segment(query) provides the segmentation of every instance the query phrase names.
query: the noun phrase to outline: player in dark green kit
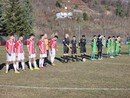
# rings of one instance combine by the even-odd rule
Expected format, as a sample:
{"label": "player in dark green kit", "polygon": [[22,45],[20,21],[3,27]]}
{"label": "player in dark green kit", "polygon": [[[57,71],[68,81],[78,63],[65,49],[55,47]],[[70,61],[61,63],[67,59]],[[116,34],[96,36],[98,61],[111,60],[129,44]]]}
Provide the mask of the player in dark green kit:
{"label": "player in dark green kit", "polygon": [[128,53],[130,56],[130,36],[128,39]]}
{"label": "player in dark green kit", "polygon": [[120,45],[120,36],[117,36],[116,42],[114,43],[116,43],[115,50],[115,55],[118,56],[120,51],[121,46]]}
{"label": "player in dark green kit", "polygon": [[110,58],[114,58],[115,48],[115,37],[114,35],[111,39],[111,45],[110,43],[111,47],[111,51]]}
{"label": "player in dark green kit", "polygon": [[111,37],[109,35],[107,42],[106,43],[107,53],[107,57],[110,57],[111,51]]}
{"label": "player in dark green kit", "polygon": [[97,40],[96,35],[94,35],[92,40],[91,45],[92,49],[91,60],[94,60],[96,58],[97,50]]}

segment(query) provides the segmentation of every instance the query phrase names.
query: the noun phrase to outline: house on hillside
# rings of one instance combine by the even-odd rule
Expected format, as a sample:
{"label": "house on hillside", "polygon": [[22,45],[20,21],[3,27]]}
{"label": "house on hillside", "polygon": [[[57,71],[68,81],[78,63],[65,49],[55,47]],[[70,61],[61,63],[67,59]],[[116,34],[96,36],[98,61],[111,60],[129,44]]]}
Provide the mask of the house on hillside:
{"label": "house on hillside", "polygon": [[57,12],[56,15],[57,19],[62,18],[70,18],[71,19],[73,15],[73,13],[82,13],[82,12],[85,7],[84,3],[80,0],[62,0],[62,7],[57,9],[56,8]]}

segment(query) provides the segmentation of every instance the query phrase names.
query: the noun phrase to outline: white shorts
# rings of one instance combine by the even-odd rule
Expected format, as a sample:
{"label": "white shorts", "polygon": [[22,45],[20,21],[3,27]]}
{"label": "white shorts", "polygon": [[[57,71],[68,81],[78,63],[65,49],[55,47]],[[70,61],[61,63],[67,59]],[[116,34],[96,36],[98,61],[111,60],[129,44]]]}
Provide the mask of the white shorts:
{"label": "white shorts", "polygon": [[6,58],[7,56],[7,61],[16,61],[16,54],[15,53],[11,53],[11,54],[10,56],[7,52]]}
{"label": "white shorts", "polygon": [[44,58],[47,57],[47,54],[40,54],[40,58]]}
{"label": "white shorts", "polygon": [[19,53],[17,58],[15,58],[19,61],[20,61],[25,59],[24,54],[25,53]]}
{"label": "white shorts", "polygon": [[50,52],[50,56],[55,57],[56,55],[56,51],[53,47],[52,50],[48,51]]}
{"label": "white shorts", "polygon": [[36,58],[36,54],[31,54],[29,57],[29,59]]}

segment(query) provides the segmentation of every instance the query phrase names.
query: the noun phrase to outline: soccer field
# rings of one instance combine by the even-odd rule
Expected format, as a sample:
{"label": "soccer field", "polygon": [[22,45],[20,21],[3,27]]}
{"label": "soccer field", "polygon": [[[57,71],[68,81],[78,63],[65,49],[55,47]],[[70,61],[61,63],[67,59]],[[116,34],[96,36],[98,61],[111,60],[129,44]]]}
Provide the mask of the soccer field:
{"label": "soccer field", "polygon": [[[5,56],[6,52],[5,51],[5,47],[1,46],[0,49],[0,98],[130,98],[130,55],[126,54],[128,50],[126,45],[125,47],[125,44],[122,48],[122,55],[117,57],[113,59],[107,58],[102,59],[104,60],[96,60],[92,61],[90,60],[86,60],[86,62],[73,62],[66,64],[61,63],[59,60],[56,60],[56,66],[50,66],[48,65],[45,69],[37,71],[38,70],[31,71],[26,67],[26,71],[19,71],[22,73],[18,74],[14,74],[14,72],[12,68],[7,75],[6,73],[5,75],[5,68],[4,64],[6,59]],[[60,45],[57,55],[58,59],[62,54],[62,48]],[[26,47],[25,45],[26,61],[28,60]],[[90,54],[90,46],[87,53]]]}

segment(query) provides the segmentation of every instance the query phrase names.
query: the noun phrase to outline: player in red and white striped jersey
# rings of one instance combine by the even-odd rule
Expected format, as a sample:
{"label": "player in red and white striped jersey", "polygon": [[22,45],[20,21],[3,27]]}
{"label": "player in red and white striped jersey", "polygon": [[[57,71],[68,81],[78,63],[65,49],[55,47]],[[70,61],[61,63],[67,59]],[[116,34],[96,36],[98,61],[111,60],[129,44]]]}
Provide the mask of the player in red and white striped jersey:
{"label": "player in red and white striped jersey", "polygon": [[7,40],[6,45],[7,56],[6,54],[7,58],[6,67],[6,72],[7,74],[9,69],[9,65],[12,61],[13,62],[13,66],[15,71],[15,73],[19,73],[16,68],[16,60],[15,47],[15,40],[14,42],[15,38],[13,33],[10,34],[10,38],[11,39]]}
{"label": "player in red and white striped jersey", "polygon": [[51,63],[54,67],[55,66],[54,61],[56,54],[56,49],[58,52],[57,44],[56,46],[56,42],[58,38],[58,36],[56,34],[53,39],[52,37],[50,40],[49,46],[50,44],[50,50],[49,48],[50,51]]}
{"label": "player in red and white striped jersey", "polygon": [[24,54],[23,45],[23,41],[22,43],[24,35],[22,33],[19,37],[18,42],[17,40],[15,44],[16,52],[16,67],[18,71],[19,69],[19,62],[21,62],[22,68],[22,70],[25,70],[24,59],[25,59]]}
{"label": "player in red and white striped jersey", "polygon": [[40,68],[44,68],[43,63],[44,65],[44,60],[47,56],[47,52],[46,48],[45,37],[43,33],[41,36],[41,38],[38,42],[38,43],[40,54],[39,66]]}
{"label": "player in red and white striped jersey", "polygon": [[30,37],[27,41],[27,46],[29,57],[29,64],[30,70],[33,70],[32,64],[30,63],[33,63],[34,67],[34,69],[39,70],[38,66],[37,68],[36,59],[36,49],[35,40],[34,42],[35,35],[34,34],[30,34]]}

